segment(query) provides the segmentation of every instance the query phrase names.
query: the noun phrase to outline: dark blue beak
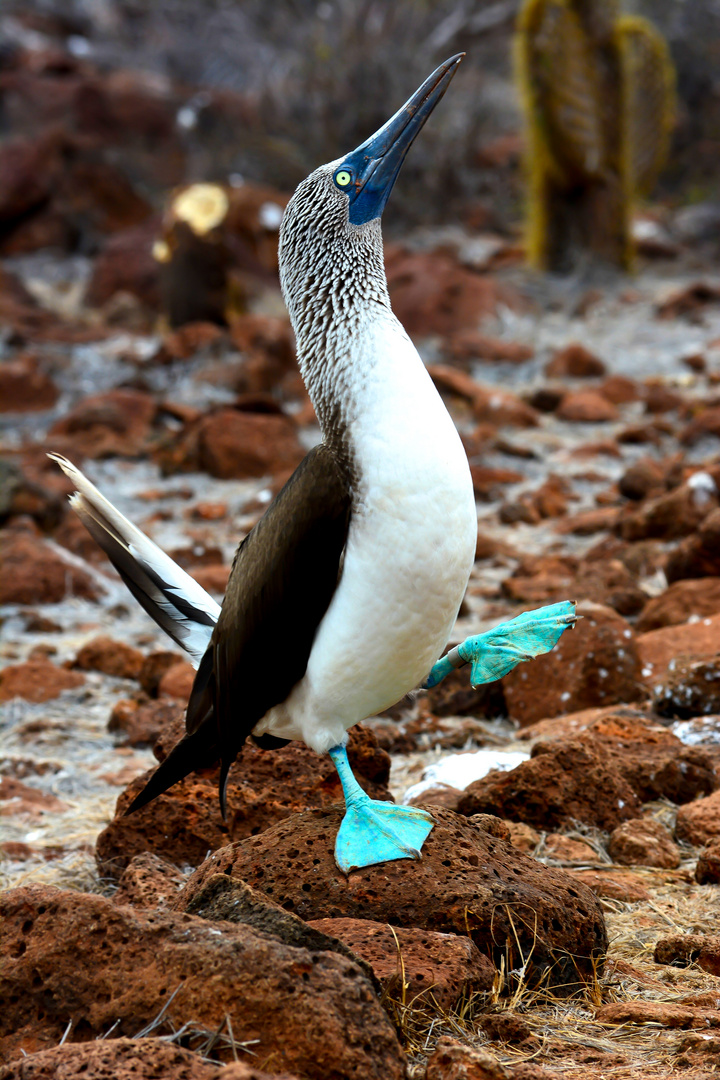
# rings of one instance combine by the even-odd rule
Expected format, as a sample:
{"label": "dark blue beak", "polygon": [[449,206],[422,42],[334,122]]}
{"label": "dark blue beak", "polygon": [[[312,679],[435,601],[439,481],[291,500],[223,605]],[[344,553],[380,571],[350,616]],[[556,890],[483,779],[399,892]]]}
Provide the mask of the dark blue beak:
{"label": "dark blue beak", "polygon": [[381,216],[409,148],[447,88],[465,54],[461,53],[449,59],[437,68],[400,110],[369,139],[346,157],[342,164],[334,171],[334,183],[349,196],[349,221],[358,226]]}

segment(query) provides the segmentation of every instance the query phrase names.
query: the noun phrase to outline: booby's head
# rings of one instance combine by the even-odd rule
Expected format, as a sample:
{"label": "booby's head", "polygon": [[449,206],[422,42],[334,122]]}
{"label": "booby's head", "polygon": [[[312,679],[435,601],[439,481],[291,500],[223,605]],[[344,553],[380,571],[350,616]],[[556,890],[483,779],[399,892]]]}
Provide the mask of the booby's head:
{"label": "booby's head", "polygon": [[402,107],[372,136],[349,154],[317,169],[301,183],[287,206],[280,231],[280,262],[281,282],[292,316],[300,293],[306,298],[307,275],[317,282],[313,270],[330,256],[330,263],[342,272],[350,270],[353,257],[363,250],[382,265],[382,249],[379,221],[409,148],[446,90],[464,55],[459,53],[441,64]]}

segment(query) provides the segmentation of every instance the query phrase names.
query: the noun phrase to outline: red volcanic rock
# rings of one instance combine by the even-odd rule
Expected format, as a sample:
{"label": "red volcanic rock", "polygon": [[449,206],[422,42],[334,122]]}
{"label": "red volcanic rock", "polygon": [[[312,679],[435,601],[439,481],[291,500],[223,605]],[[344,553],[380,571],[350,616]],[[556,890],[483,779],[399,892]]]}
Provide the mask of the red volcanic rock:
{"label": "red volcanic rock", "polygon": [[578,611],[583,617],[572,630],[566,631],[553,651],[537,658],[530,664],[522,664],[503,678],[502,683],[509,715],[522,726],[565,712],[574,712],[587,707],[634,701],[641,695],[640,674],[640,660],[632,629],[612,608],[586,602]]}
{"label": "red volcanic rock", "polygon": [[145,448],[157,410],[154,398],[149,394],[138,390],[116,389],[84,399],[67,415],[51,427],[48,436],[48,446],[72,457],[104,458],[117,455],[133,457],[140,455]]}
{"label": "red volcanic rock", "polygon": [[341,941],[370,965],[383,988],[395,1000],[401,1002],[414,1001],[417,1008],[437,1006],[443,1012],[453,1010],[461,997],[491,991],[496,969],[487,956],[480,953],[470,938],[450,934],[410,928],[393,928],[389,924],[354,918],[323,918],[309,921],[307,925]]}
{"label": "red volcanic rock", "polygon": [[52,1049],[26,1055],[0,1068],[0,1080],[76,1080],[80,1075],[85,1080],[155,1080],[161,1077],[176,1080],[300,1080],[295,1073],[271,1074],[240,1061],[221,1066],[208,1062],[198,1055],[173,1043],[154,1038],[143,1037],[142,1039],[103,1039],[86,1043],[65,1044]]}
{"label": "red volcanic rock", "polygon": [[[546,604],[562,600],[572,595],[581,605],[587,601],[605,604],[625,616],[635,614],[642,609],[647,599],[646,595],[637,585],[631,574],[620,560],[612,559],[585,564],[576,571],[568,559],[563,569],[562,560],[551,557],[540,557],[536,560],[523,560],[511,576],[502,582],[502,592],[515,602],[533,605]],[[528,569],[537,573],[527,573]]]}
{"label": "red volcanic rock", "polygon": [[569,391],[562,399],[556,411],[557,418],[570,422],[597,423],[617,420],[619,415],[616,407],[599,392],[593,390]]}
{"label": "red volcanic rock", "polygon": [[434,364],[427,367],[428,372],[440,392],[465,398],[471,405],[476,418],[483,423],[494,426],[507,425],[525,427],[537,426],[539,421],[537,411],[513,393],[496,386],[488,386],[477,382],[467,373],[449,365]]}
{"label": "red volcanic rock", "polygon": [[609,840],[608,851],[614,862],[630,866],[637,865],[673,869],[681,864],[680,850],[674,842],[670,833],[662,824],[649,818],[637,818],[625,822],[613,830]]}
{"label": "red volcanic rock", "polygon": [[145,699],[140,695],[139,699],[120,699],[113,708],[108,723],[108,731],[118,734],[117,744],[137,747],[154,745],[164,730],[182,723],[184,715],[184,705],[179,702],[158,701]]}
{"label": "red volcanic rock", "polygon": [[644,458],[632,464],[625,472],[619,480],[619,491],[626,498],[636,501],[640,501],[651,495],[659,495],[665,488],[665,470],[659,462],[650,458]]}
{"label": "red volcanic rock", "polygon": [[39,370],[37,357],[32,354],[26,354],[0,363],[0,412],[23,412],[43,410],[50,408],[57,402],[59,391],[50,377]]}
{"label": "red volcanic rock", "polygon": [[170,666],[163,674],[158,685],[158,698],[173,698],[186,703],[189,699],[196,673],[195,668],[187,661],[183,660]]}
{"label": "red volcanic rock", "polygon": [[542,828],[557,829],[577,821],[609,830],[625,820],[638,816],[641,803],[628,780],[624,777],[615,762],[607,760],[597,747],[586,741],[570,740],[545,747],[528,761],[508,772],[492,771],[485,778],[469,784],[458,807],[459,813],[471,816],[477,813],[493,812],[511,820],[520,821]]}
{"label": "red volcanic rock", "polygon": [[43,702],[59,696],[63,691],[83,685],[86,679],[81,674],[56,666],[46,659],[37,658],[17,665],[8,665],[0,671],[0,702],[18,697],[28,701]]}
{"label": "red volcanic rock", "polygon": [[202,417],[196,422],[189,424],[174,445],[163,450],[158,457],[165,474],[187,471],[203,471],[222,479],[258,477],[294,469],[303,458],[304,453],[298,439],[296,426],[290,418],[280,414],[254,413],[225,408]]}
{"label": "red volcanic rock", "polygon": [[159,650],[150,653],[144,659],[138,678],[142,690],[151,698],[158,698],[161,681],[170,668],[184,662],[183,654],[169,650]]}
{"label": "red volcanic rock", "polygon": [[145,852],[133,858],[123,872],[120,878],[117,891],[112,898],[115,904],[128,904],[138,907],[154,908],[170,906],[186,879],[185,875],[174,865],[149,852]]}
{"label": "red volcanic rock", "polygon": [[[511,1080],[560,1080],[560,1074],[555,1071],[550,1071],[534,1062],[514,1064],[508,1067],[487,1051],[473,1047],[448,1036],[441,1036],[433,1053],[428,1060],[426,1080]],[[529,1026],[511,1013],[498,1013],[479,1018],[479,1022],[489,1038],[510,1043],[514,1046],[525,1048]],[[493,1034],[489,1034],[487,1021],[491,1021]]]}
{"label": "red volcanic rock", "polygon": [[642,396],[642,389],[635,381],[627,377],[619,375],[611,375],[596,388],[607,400],[616,405],[625,404],[639,400]]}
{"label": "red volcanic rock", "polygon": [[718,492],[708,476],[709,488],[699,487],[691,482],[645,503],[638,509],[624,515],[618,522],[617,531],[624,540],[632,541],[653,538],[668,540],[677,539],[694,532],[709,514],[718,507]]}
{"label": "red volcanic rock", "polygon": [[469,361],[475,359],[491,361],[502,361],[516,364],[523,363],[534,356],[534,348],[515,342],[511,342],[487,336],[476,330],[466,329],[452,334],[447,344],[448,355],[455,361]]}
{"label": "red volcanic rock", "polygon": [[688,719],[701,715],[710,715],[720,712],[720,654],[706,660],[694,661],[679,659],[671,663],[662,683],[655,687],[654,708],[658,715],[675,718]]}
{"label": "red volcanic rock", "polygon": [[703,520],[695,534],[682,541],[674,551],[669,554],[665,570],[666,576],[669,583],[682,579],[694,579],[720,575],[720,509],[713,511]]}
{"label": "red volcanic rock", "polygon": [[424,845],[421,861],[399,860],[355,870],[348,877],[338,870],[333,857],[334,840],[344,812],[341,804],[295,815],[260,834],[231,844],[209,857],[190,879],[175,905],[183,910],[213,876],[225,874],[239,879],[303,919],[368,918],[395,926],[469,935],[482,953],[498,964],[502,957],[508,971],[525,961],[530,985],[552,967],[554,992],[568,991],[591,972],[593,958],[602,953],[607,938],[598,902],[561,872],[543,867],[502,839],[486,831],[481,820],[467,820],[450,811],[433,806],[434,827]]}
{"label": "red volcanic rock", "polygon": [[5,141],[0,150],[0,219],[6,226],[39,207],[47,200],[52,191],[61,167],[60,146],[57,138],[52,135],[39,139],[21,138]]}
{"label": "red volcanic rock", "polygon": [[720,1026],[720,1010],[701,1008],[688,1004],[641,1000],[633,1001],[614,1002],[595,1009],[595,1020],[604,1025],[653,1024],[660,1029],[689,1028],[707,1028]]}
{"label": "red volcanic rock", "polygon": [[607,370],[604,362],[581,344],[574,342],[555,352],[544,368],[545,375],[552,378],[561,378],[570,377],[583,378],[600,377],[605,375]]}
{"label": "red volcanic rock", "polygon": [[720,835],[708,841],[708,842],[699,855],[695,871],[695,880],[700,884],[720,884]]}
{"label": "red volcanic rock", "polygon": [[[247,743],[230,771],[227,795],[228,808],[226,822],[220,815],[217,793],[218,768],[205,769],[186,778],[142,809],[125,818],[123,812],[147,780],[149,773],[135,780],[119,798],[115,818],[97,839],[96,857],[104,872],[116,877],[134,856],[148,850],[177,865],[198,865],[213,850],[233,840],[256,834],[301,809],[326,806],[342,797],[340,781],[329,757],[320,757],[298,742],[277,750],[263,751]],[[391,798],[387,789],[390,760],[369,730],[358,725],[350,730],[349,758],[357,779],[373,798]],[[180,721],[164,732],[154,752],[162,760],[185,730]]]}
{"label": "red volcanic rock", "polygon": [[700,618],[720,613],[720,577],[710,577],[701,579],[687,579],[674,582],[664,592],[648,601],[636,623],[636,633],[641,634],[664,627],[687,623],[691,617]]}
{"label": "red volcanic rock", "polygon": [[[681,934],[659,939],[655,946],[654,959],[657,964],[670,964],[677,967],[683,967],[695,963],[704,970],[715,976],[720,976],[720,937],[700,934]],[[720,1026],[720,1020],[714,1026]]]}
{"label": "red volcanic rock", "polygon": [[220,923],[211,926],[200,917],[117,905],[107,898],[37,885],[4,892],[0,901],[2,950],[5,960],[0,990],[4,1006],[0,1019],[0,1050],[7,1056],[24,1048],[38,1051],[58,1042],[72,1020],[66,1043],[98,1039],[112,1027],[118,1037],[134,1035],[166,1009],[168,1023],[192,1019],[198,1026],[216,1031],[229,1018],[236,1041],[259,1040],[253,1047],[261,1061],[272,1059],[276,1067],[296,1072],[309,1080],[325,1080],[328,1074],[349,1080],[402,1080],[405,1065],[397,1038],[361,969],[344,956],[289,946],[247,926]]}
{"label": "red volcanic rock", "polygon": [[517,310],[524,305],[518,292],[507,284],[500,284],[492,277],[475,273],[458,264],[452,256],[444,253],[412,253],[397,247],[387,247],[385,260],[389,289],[393,310],[410,335],[420,337],[436,334],[443,336],[465,329],[474,330],[485,316],[495,314],[500,303]]}
{"label": "red volcanic rock", "polygon": [[458,809],[463,813],[487,812],[492,805],[504,817],[551,829],[568,824],[574,819],[609,830],[638,815],[641,803],[663,797],[682,804],[714,790],[717,782],[712,754],[699,747],[686,747],[670,730],[624,710],[589,710],[569,718],[571,739],[561,722],[538,724],[534,730],[553,740],[535,743],[530,760],[508,772],[494,772],[468,786]]}
{"label": "red volcanic rock", "polygon": [[693,446],[702,439],[709,436],[720,437],[720,406],[711,406],[701,410],[680,433],[680,442],[687,446]]}
{"label": "red volcanic rock", "polygon": [[676,838],[696,846],[704,845],[720,836],[720,791],[716,791],[711,794],[681,807],[678,812],[675,831]]}
{"label": "red volcanic rock", "polygon": [[77,669],[89,671],[95,670],[114,677],[129,679],[138,679],[144,660],[143,654],[138,650],[122,642],[117,641],[105,635],[100,635],[87,643],[78,651],[72,666]]}
{"label": "red volcanic rock", "polygon": [[152,253],[153,244],[157,236],[159,221],[153,217],[142,223],[116,233],[105,241],[93,264],[93,268],[86,292],[85,301],[91,307],[102,307],[118,293],[131,294],[153,311],[158,311],[160,306],[159,265]]}
{"label": "red volcanic rock", "polygon": [[717,654],[720,629],[720,614],[704,618],[697,622],[665,627],[639,635],[637,639],[637,645],[642,664],[641,671],[642,677],[648,685],[653,686],[663,683],[666,679],[669,667],[680,661],[691,662],[710,659]]}
{"label": "red volcanic rock", "polygon": [[62,813],[68,809],[68,804],[63,802],[52,795],[43,792],[24,783],[20,780],[12,777],[5,776],[0,779],[0,815],[4,815],[16,817],[28,817],[41,820],[44,814],[53,814]]}
{"label": "red volcanic rock", "polygon": [[546,836],[541,852],[541,857],[554,863],[562,864],[593,863],[597,861],[597,853],[590,844],[580,840],[574,839],[559,833],[550,833]]}
{"label": "red volcanic rock", "polygon": [[638,873],[613,867],[612,868],[587,870],[583,868],[570,868],[566,871],[571,877],[585,885],[599,898],[620,900],[626,903],[632,903],[650,900],[650,893],[643,883]]}
{"label": "red volcanic rock", "polygon": [[200,586],[210,593],[220,597],[224,596],[231,571],[231,566],[217,564],[209,566],[192,566],[187,569],[191,576],[195,579]]}
{"label": "red volcanic rock", "polygon": [[110,1038],[87,1043],[67,1044],[21,1056],[16,1060],[0,1067],[0,1080],[74,1080],[81,1075],[84,1080],[155,1080],[159,1077],[171,1077],[175,1080],[217,1080],[220,1070],[219,1066],[206,1063],[197,1055],[174,1044],[153,1038],[139,1040]]}
{"label": "red volcanic rock", "polygon": [[98,591],[93,580],[88,573],[67,562],[46,542],[28,534],[5,535],[0,548],[0,604],[23,604],[58,603],[73,595],[86,599],[97,599]]}

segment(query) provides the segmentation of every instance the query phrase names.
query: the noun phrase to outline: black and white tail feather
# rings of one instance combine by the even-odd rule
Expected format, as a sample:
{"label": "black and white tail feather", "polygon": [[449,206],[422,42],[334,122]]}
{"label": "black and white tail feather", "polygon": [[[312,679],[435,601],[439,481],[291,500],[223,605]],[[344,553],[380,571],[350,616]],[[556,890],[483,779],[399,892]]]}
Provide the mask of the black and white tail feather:
{"label": "black and white tail feather", "polygon": [[70,497],[71,505],[95,540],[106,554],[133,595],[154,621],[188,654],[194,666],[198,667],[208,647],[213,630],[220,614],[220,607],[205,590],[150,539],[112,505],[75,465],[59,454],[51,453],[49,457],[59,465],[78,490]]}

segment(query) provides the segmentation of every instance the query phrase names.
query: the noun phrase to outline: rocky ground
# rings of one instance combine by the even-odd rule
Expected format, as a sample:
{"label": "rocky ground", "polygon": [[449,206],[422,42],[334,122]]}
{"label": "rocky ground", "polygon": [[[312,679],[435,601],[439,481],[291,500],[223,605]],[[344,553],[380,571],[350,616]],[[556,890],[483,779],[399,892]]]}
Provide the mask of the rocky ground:
{"label": "rocky ground", "polygon": [[[720,277],[698,213],[658,211],[637,221],[640,257],[636,276],[541,280],[523,270],[521,250],[504,235],[451,228],[416,231],[386,247],[393,306],[413,337],[463,437],[479,506],[477,560],[455,632],[456,641],[531,607],[574,598],[582,619],[554,650],[490,686],[471,690],[466,669],[354,730],[349,748],[354,771],[373,797],[425,804],[437,818],[420,864],[403,861],[341,875],[331,858],[341,792],[332,765],[298,744],[270,753],[248,747],[230,772],[227,821],[218,814],[215,771],[204,769],[128,819],[121,812],[179,736],[193,672],[184,658],[143,615],[66,504],[70,486],[46,452],[70,456],[114,503],[220,599],[235,549],[319,433],[300,378],[274,272],[277,229],[286,194],[244,183],[231,190],[222,243],[233,255],[224,325],[196,319],[170,331],[167,306],[179,293],[151,253],[174,229],[93,156],[112,142],[112,117],[133,115],[172,143],[161,95],[48,53],[6,76],[3,91],[20,118],[39,105],[38,83],[51,78],[96,118],[95,143],[44,133],[0,147],[0,603],[1,989],[0,1080],[53,1077],[322,1078],[414,1077],[418,1080],[702,1077],[714,1074],[720,1050],[720,953],[717,918],[720,856]],[[169,150],[137,162],[173,162]],[[30,184],[37,176],[53,178],[39,194]]]}

